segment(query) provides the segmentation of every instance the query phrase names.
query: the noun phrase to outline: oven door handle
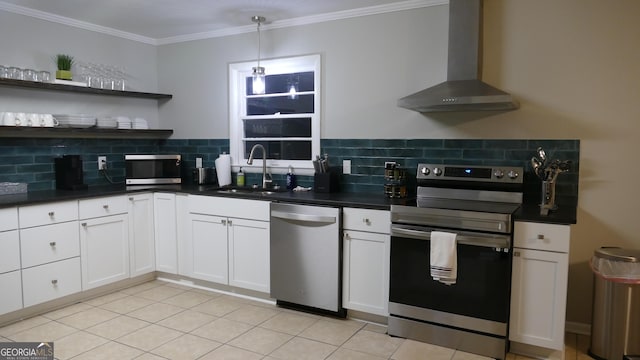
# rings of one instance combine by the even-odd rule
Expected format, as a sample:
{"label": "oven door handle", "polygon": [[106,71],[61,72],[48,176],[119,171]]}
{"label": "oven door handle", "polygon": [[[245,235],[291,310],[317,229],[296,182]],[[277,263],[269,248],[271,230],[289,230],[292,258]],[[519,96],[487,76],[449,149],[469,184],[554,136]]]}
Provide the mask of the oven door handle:
{"label": "oven door handle", "polygon": [[[484,235],[466,232],[454,232],[457,234],[456,238],[457,244],[495,248],[509,248],[511,242],[509,236],[493,235]],[[440,231],[437,229],[425,228],[416,229],[412,228],[393,224],[391,227],[391,237],[407,237],[415,239],[429,241],[431,237],[431,231]]]}

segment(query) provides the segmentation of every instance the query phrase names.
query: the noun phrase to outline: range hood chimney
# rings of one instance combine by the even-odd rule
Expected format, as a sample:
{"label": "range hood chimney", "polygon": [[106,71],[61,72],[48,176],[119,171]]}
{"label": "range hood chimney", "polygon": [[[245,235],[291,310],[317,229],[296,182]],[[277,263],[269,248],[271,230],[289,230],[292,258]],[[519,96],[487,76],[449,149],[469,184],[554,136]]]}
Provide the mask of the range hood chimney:
{"label": "range hood chimney", "polygon": [[519,104],[511,95],[505,92],[485,83],[480,80],[480,43],[482,8],[482,0],[449,0],[449,31],[447,81],[405,97],[398,100],[397,106],[420,112],[482,111],[488,110],[497,111],[513,110],[518,108]]}

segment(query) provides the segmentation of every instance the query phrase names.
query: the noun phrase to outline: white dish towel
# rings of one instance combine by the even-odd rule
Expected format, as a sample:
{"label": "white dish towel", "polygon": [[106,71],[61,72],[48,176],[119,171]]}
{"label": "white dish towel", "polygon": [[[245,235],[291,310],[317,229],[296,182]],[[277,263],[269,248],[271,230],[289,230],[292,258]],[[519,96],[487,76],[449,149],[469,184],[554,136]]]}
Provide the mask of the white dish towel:
{"label": "white dish towel", "polygon": [[451,285],[456,283],[457,275],[457,253],[456,238],[457,234],[453,233],[436,231],[431,231],[430,252],[430,273],[432,278],[445,284]]}

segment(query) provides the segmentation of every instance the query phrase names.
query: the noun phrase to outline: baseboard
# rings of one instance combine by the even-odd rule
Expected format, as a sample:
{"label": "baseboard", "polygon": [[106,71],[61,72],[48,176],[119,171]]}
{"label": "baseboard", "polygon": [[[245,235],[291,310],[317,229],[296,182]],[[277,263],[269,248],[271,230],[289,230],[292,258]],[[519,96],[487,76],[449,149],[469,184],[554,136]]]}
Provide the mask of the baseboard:
{"label": "baseboard", "polygon": [[575,322],[571,322],[567,321],[565,324],[565,331],[571,333],[590,336],[591,332],[591,325],[589,324]]}
{"label": "baseboard", "polygon": [[521,343],[511,341],[510,344],[509,352],[514,354],[523,355],[533,359],[556,360],[564,360],[564,350],[557,350],[549,349]]}

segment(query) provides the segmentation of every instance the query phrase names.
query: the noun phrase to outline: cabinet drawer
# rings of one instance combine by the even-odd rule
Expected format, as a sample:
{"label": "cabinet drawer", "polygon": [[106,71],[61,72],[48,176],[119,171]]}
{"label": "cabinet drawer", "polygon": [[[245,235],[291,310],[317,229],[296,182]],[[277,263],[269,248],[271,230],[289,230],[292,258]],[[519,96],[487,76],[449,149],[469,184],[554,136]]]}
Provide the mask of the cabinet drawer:
{"label": "cabinet drawer", "polygon": [[105,216],[127,213],[127,196],[113,196],[111,197],[106,197],[82,200],[79,201],[79,215],[80,219],[86,219]]}
{"label": "cabinet drawer", "polygon": [[0,298],[0,315],[17,310],[22,309],[22,294],[21,271],[14,271],[6,274],[0,274],[0,289],[2,289],[2,295]]}
{"label": "cabinet drawer", "polygon": [[208,196],[196,195],[189,197],[189,212],[208,215],[214,215],[264,221],[269,221],[270,213],[270,201],[265,201],[231,198]]}
{"label": "cabinet drawer", "polygon": [[343,228],[346,229],[373,232],[389,234],[390,232],[390,223],[391,225],[390,211],[353,208],[343,208]]}
{"label": "cabinet drawer", "polygon": [[6,208],[0,209],[0,231],[14,230],[18,228],[18,213],[17,208],[13,207],[14,208]]}
{"label": "cabinet drawer", "polygon": [[522,222],[516,221],[514,228],[514,246],[521,248],[568,253],[570,244],[570,226],[566,225],[548,224],[540,223]]}
{"label": "cabinet drawer", "polygon": [[0,274],[20,269],[20,248],[18,230],[13,230],[0,233]]}
{"label": "cabinet drawer", "polygon": [[78,257],[69,259],[26,269],[22,270],[23,298],[25,307],[34,305],[68,295],[81,291],[81,276],[80,259]]}
{"label": "cabinet drawer", "polygon": [[64,202],[56,202],[39,205],[24,206],[19,208],[19,220],[20,228],[23,228],[35,226],[46,225],[74,220],[78,220],[78,206],[77,201],[68,201]]}
{"label": "cabinet drawer", "polygon": [[22,267],[25,268],[35,266],[68,258],[75,257],[80,255],[80,247],[78,223],[74,221],[63,223],[36,227],[20,230],[20,235],[22,262]]}

